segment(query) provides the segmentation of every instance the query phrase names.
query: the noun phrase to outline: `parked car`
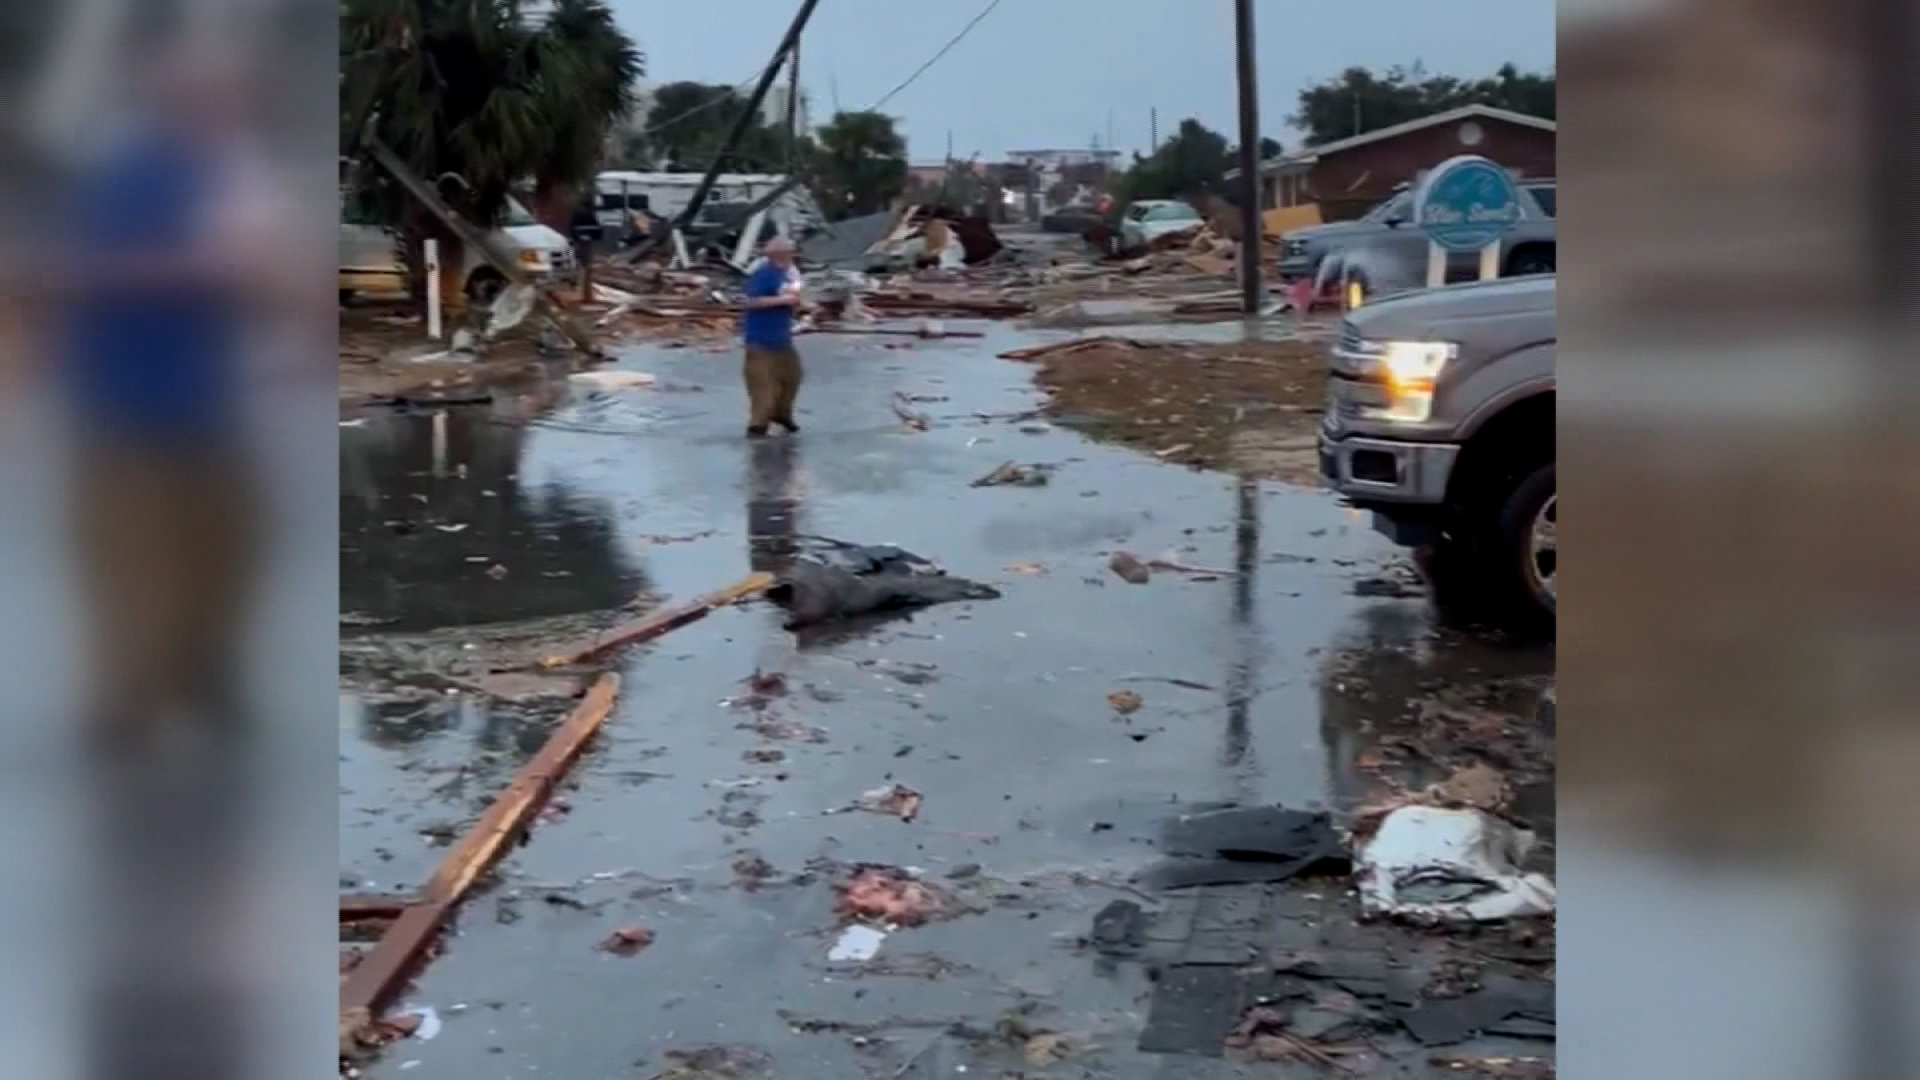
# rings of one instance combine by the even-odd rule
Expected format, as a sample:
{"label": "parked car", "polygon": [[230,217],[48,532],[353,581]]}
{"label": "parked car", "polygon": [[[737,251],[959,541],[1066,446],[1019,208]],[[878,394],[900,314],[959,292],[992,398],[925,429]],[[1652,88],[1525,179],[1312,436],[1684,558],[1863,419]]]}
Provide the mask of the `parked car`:
{"label": "parked car", "polygon": [[1123,250],[1135,250],[1147,247],[1160,236],[1193,228],[1205,223],[1199,211],[1186,202],[1177,200],[1141,200],[1130,203],[1123,215],[1120,227],[1120,241]]}
{"label": "parked car", "polygon": [[[1426,266],[1427,236],[1412,220],[1412,188],[1404,187],[1357,219],[1305,227],[1285,233],[1278,269],[1283,281],[1315,277],[1324,259],[1363,246],[1398,264]],[[1520,183],[1521,220],[1502,242],[1501,276],[1552,273],[1556,267],[1557,229],[1557,181],[1533,180]],[[1477,254],[1457,254],[1449,257],[1448,280],[1474,280],[1478,273]]]}
{"label": "parked car", "polygon": [[1555,351],[1556,347],[1556,276],[1543,274],[1410,292],[1350,311],[1330,349],[1327,401],[1318,449],[1324,481],[1354,507],[1371,511],[1375,528],[1400,545],[1421,549],[1436,589],[1476,598],[1495,618],[1518,630],[1550,627],[1556,611]]}
{"label": "parked car", "polygon": [[[344,189],[341,195],[340,295],[343,302],[360,292],[405,292],[406,272],[398,237],[352,205]],[[515,255],[520,265],[537,278],[572,272],[575,261],[571,239],[537,222],[519,201],[509,198],[502,225],[489,235],[496,245]],[[507,282],[477,249],[462,251],[461,279],[463,290],[473,303],[490,303]]]}

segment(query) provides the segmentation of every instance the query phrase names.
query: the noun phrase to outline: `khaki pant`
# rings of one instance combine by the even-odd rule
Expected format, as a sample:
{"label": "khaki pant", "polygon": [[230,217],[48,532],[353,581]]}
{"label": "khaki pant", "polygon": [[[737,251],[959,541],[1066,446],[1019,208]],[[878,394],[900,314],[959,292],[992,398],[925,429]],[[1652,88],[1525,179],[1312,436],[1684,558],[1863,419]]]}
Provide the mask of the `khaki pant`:
{"label": "khaki pant", "polygon": [[774,422],[792,427],[794,405],[802,379],[802,370],[799,356],[791,345],[781,348],[771,348],[749,345],[745,349],[744,373],[749,403],[749,428],[760,429]]}
{"label": "khaki pant", "polygon": [[195,719],[220,731],[237,722],[237,653],[254,567],[252,494],[244,466],[230,460],[96,449],[83,455],[73,509],[83,593],[89,605],[92,671],[91,735],[112,743],[146,742],[178,709],[199,714]]}

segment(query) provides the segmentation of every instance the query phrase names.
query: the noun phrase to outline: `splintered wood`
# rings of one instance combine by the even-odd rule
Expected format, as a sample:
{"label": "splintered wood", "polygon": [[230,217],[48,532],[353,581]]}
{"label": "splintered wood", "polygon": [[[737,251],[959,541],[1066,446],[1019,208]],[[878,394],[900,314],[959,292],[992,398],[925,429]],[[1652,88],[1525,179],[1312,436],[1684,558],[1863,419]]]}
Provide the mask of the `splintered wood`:
{"label": "splintered wood", "polygon": [[417,902],[405,908],[375,946],[357,962],[342,980],[340,1001],[343,1044],[359,1027],[372,1022],[395,995],[474,882],[529,826],[561,778],[610,714],[618,693],[618,675],[602,675],[533,758],[526,763],[473,827],[451,848],[423,889]]}
{"label": "splintered wood", "polygon": [[763,593],[775,583],[771,574],[756,572],[736,583],[684,605],[651,615],[605,634],[567,651],[545,657],[539,662],[541,667],[549,669],[571,667],[598,662],[622,648],[649,640],[667,632],[703,618],[713,610],[734,604]]}

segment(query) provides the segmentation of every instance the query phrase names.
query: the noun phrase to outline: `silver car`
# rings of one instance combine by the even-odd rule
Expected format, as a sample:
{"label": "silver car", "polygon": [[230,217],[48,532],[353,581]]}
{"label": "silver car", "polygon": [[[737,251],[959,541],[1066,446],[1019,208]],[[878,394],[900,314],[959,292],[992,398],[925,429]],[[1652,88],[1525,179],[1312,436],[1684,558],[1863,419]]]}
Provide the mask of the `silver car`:
{"label": "silver car", "polygon": [[[1428,237],[1412,221],[1412,189],[1405,188],[1375,206],[1359,219],[1306,227],[1288,232],[1283,238],[1279,269],[1283,281],[1320,277],[1324,260],[1364,248],[1370,261],[1393,266],[1417,266],[1424,278]],[[1502,242],[1501,276],[1552,273],[1556,268],[1557,212],[1557,186],[1554,180],[1537,180],[1520,183],[1521,220]],[[1448,281],[1468,280],[1477,277],[1478,264],[1476,255],[1466,254],[1450,256]]]}

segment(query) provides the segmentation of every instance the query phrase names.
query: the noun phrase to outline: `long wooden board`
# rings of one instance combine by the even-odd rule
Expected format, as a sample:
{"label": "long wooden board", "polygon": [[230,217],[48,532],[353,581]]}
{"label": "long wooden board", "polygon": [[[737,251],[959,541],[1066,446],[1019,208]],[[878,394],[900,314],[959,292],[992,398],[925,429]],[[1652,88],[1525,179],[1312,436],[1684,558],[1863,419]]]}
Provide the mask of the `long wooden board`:
{"label": "long wooden board", "polygon": [[418,902],[408,907],[341,983],[342,1039],[371,1019],[392,999],[475,880],[521,835],[567,770],[610,714],[618,693],[619,676],[609,673],[600,677],[534,757],[525,763],[480,819],[449,851],[422,891]]}
{"label": "long wooden board", "polygon": [[687,604],[656,613],[611,631],[575,648],[543,658],[539,665],[547,669],[569,667],[596,662],[624,647],[646,641],[704,617],[714,610],[734,604],[764,592],[774,584],[773,575],[757,571],[734,584],[701,597]]}

